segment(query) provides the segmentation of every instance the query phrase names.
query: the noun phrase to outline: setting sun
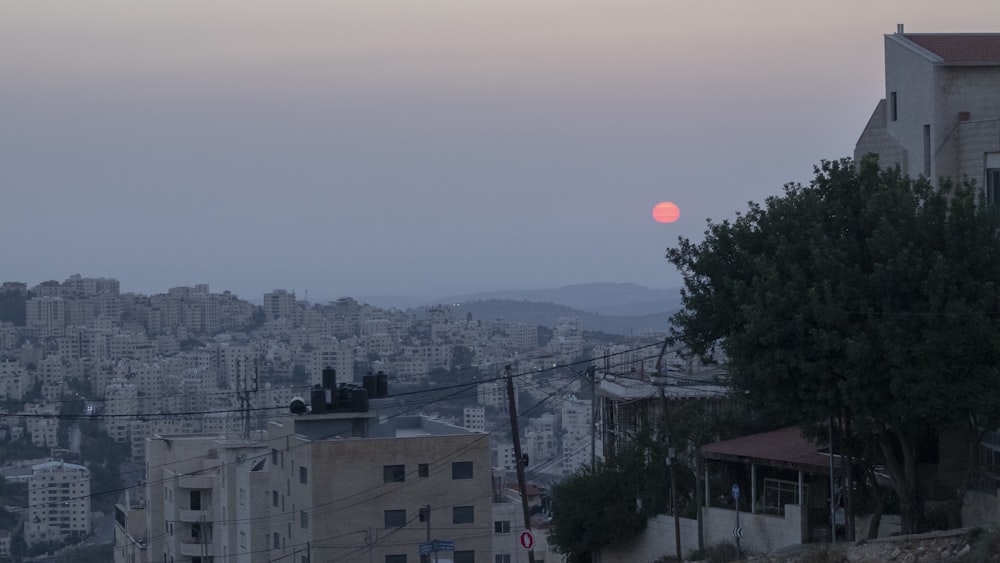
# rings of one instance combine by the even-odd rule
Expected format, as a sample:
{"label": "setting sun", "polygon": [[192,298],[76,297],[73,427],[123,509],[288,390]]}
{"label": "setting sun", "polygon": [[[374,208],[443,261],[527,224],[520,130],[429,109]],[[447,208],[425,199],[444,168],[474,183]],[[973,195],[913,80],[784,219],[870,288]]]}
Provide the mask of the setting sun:
{"label": "setting sun", "polygon": [[680,211],[678,206],[671,202],[660,202],[653,208],[652,215],[655,221],[662,223],[671,223],[676,221],[680,215]]}

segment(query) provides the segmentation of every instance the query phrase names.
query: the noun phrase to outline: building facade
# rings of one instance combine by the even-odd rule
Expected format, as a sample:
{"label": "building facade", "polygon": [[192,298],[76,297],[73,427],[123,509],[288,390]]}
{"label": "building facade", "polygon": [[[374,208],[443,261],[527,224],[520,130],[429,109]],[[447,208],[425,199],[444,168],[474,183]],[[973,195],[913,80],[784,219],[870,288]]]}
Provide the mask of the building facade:
{"label": "building facade", "polygon": [[25,539],[29,546],[45,542],[63,542],[73,538],[81,538],[91,533],[90,506],[90,471],[84,466],[58,461],[51,461],[32,466],[32,474],[28,484],[28,507],[24,528]]}
{"label": "building facade", "polygon": [[856,161],[871,153],[878,155],[882,166],[900,166],[902,171],[912,177],[924,176],[934,181],[946,177],[957,183],[968,179],[985,188],[991,203],[1000,204],[1000,61],[1000,34],[919,34],[905,33],[901,24],[896,33],[885,36],[885,98],[879,101],[855,148],[854,154]]}

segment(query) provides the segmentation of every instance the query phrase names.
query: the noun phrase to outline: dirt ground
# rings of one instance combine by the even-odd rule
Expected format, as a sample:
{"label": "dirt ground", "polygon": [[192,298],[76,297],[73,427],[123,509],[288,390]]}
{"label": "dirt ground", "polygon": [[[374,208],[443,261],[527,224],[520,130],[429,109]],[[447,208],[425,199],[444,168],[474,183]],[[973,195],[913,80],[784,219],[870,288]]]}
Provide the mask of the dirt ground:
{"label": "dirt ground", "polygon": [[991,561],[1000,561],[1000,546],[996,540],[996,533],[977,529],[960,529],[915,535],[884,538],[847,544],[810,544],[786,548],[769,554],[749,557],[746,561],[760,563],[880,563],[884,562],[917,563]]}

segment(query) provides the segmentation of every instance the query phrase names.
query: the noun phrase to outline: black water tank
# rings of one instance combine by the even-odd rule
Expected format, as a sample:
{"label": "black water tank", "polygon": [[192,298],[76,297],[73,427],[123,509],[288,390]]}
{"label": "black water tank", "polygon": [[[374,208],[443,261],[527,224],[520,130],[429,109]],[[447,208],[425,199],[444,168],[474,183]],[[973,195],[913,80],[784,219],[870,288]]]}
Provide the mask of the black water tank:
{"label": "black water tank", "polygon": [[388,396],[388,379],[386,374],[381,371],[377,373],[377,391],[374,398],[384,398]]}
{"label": "black water tank", "polygon": [[311,412],[314,414],[323,414],[327,412],[326,390],[316,387],[311,390]]}
{"label": "black water tank", "polygon": [[343,412],[349,410],[350,406],[351,396],[350,392],[351,390],[347,385],[342,383],[334,392],[333,406],[333,410],[339,411]]}
{"label": "black water tank", "polygon": [[369,397],[377,397],[377,381],[376,376],[369,373],[369,374],[363,376],[362,381],[362,386],[367,392]]}
{"label": "black water tank", "polygon": [[327,367],[322,370],[322,387],[326,389],[332,389],[336,388],[336,370],[329,367]]}
{"label": "black water tank", "polygon": [[350,406],[350,412],[367,412],[369,408],[368,394],[366,390],[362,388],[356,388],[351,390],[350,397],[351,397]]}

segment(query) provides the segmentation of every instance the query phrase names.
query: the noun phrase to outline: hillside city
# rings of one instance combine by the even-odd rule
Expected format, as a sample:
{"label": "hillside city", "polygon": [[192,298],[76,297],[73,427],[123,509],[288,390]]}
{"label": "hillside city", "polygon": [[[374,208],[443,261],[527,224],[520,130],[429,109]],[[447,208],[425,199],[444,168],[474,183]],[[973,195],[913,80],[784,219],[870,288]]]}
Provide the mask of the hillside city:
{"label": "hillside city", "polygon": [[[627,375],[653,369],[663,336],[651,334],[630,338],[585,331],[575,318],[564,318],[554,328],[494,319],[455,318],[449,305],[406,311],[381,309],[346,297],[327,304],[311,304],[282,289],[264,294],[259,306],[227,292],[213,293],[207,285],[176,287],[156,296],[121,291],[118,280],[71,275],[63,281],[47,281],[33,286],[9,281],[0,285],[0,392],[5,410],[0,431],[6,454],[1,472],[7,484],[26,483],[29,493],[23,506],[6,506],[0,542],[23,553],[36,553],[93,536],[102,516],[146,506],[146,492],[140,484],[155,477],[149,447],[165,436],[182,436],[222,443],[250,444],[260,440],[270,426],[290,417],[295,400],[312,403],[311,413],[317,414],[316,388],[366,388],[382,419],[414,415],[457,432],[490,438],[476,446],[485,464],[486,489],[513,480],[516,467],[504,367],[514,366],[523,455],[539,512],[545,486],[602,456],[601,440],[593,435],[590,367]],[[356,468],[365,472],[378,472],[375,465]]]}

